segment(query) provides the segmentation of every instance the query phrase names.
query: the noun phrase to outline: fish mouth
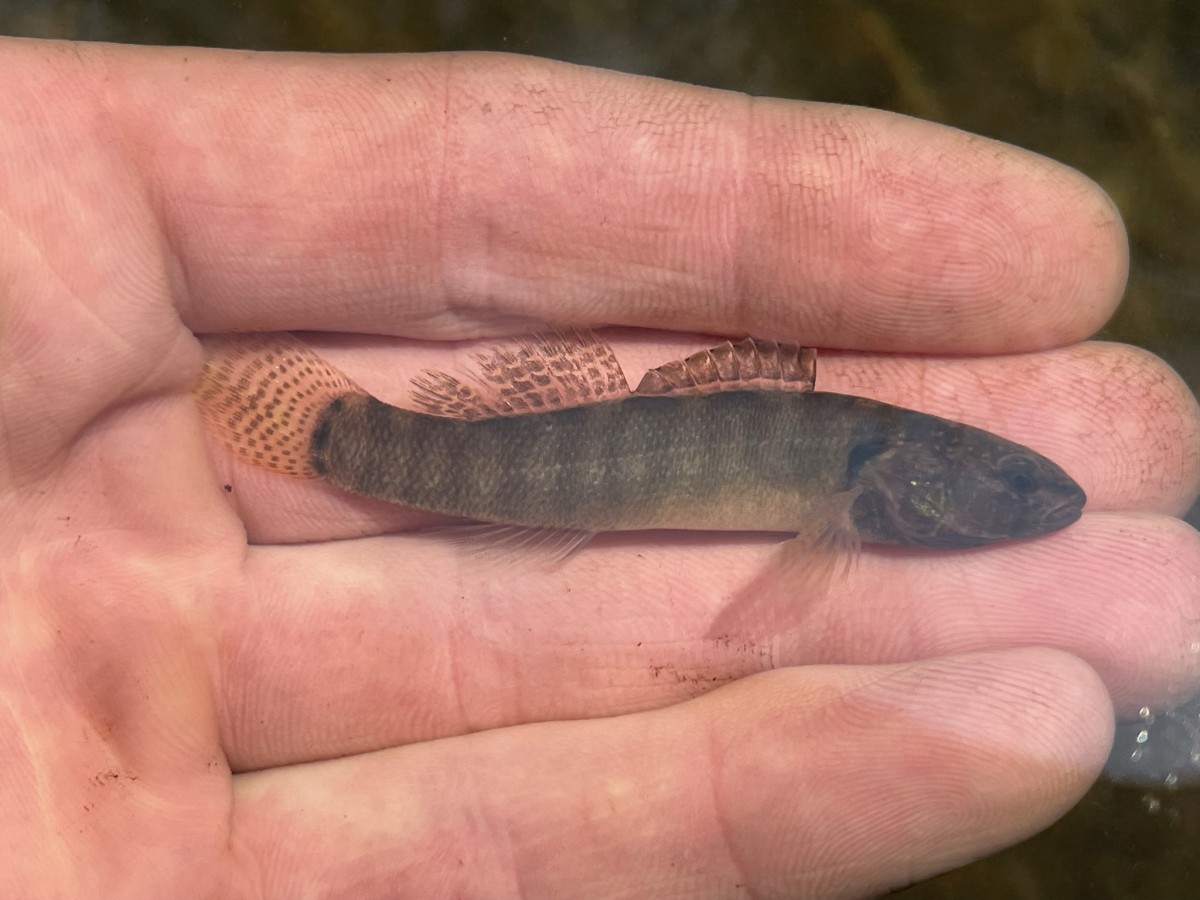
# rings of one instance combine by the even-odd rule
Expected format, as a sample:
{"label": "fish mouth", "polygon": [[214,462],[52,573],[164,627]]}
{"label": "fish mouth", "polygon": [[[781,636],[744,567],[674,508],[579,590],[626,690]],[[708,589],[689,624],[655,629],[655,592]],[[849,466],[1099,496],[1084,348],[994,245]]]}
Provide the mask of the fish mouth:
{"label": "fish mouth", "polygon": [[1086,495],[1081,488],[1076,487],[1073,491],[1068,492],[1059,502],[1045,508],[1038,517],[1038,524],[1048,531],[1056,530],[1072,524],[1081,517],[1083,507],[1086,503]]}

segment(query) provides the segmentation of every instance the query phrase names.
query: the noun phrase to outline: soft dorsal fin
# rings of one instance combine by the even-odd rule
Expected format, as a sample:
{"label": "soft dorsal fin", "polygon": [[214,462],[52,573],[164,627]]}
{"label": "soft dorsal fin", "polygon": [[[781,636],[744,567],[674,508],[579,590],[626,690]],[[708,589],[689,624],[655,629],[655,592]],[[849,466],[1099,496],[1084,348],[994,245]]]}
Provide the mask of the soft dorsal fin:
{"label": "soft dorsal fin", "polygon": [[736,343],[728,342],[647,371],[634,393],[647,395],[676,394],[700,394],[735,390],[758,389],[788,390],[800,392],[811,391],[815,388],[816,362],[816,349],[766,340],[747,338]]}
{"label": "soft dorsal fin", "polygon": [[365,393],[355,383],[288,333],[220,336],[204,338],[205,363],[193,393],[206,424],[231,452],[252,465],[299,477],[318,478],[309,457],[312,434],[319,415],[336,397]]}
{"label": "soft dorsal fin", "polygon": [[485,396],[483,391],[447,373],[426,369],[422,374],[413,378],[410,384],[410,400],[415,409],[440,417],[470,420],[496,417],[503,414]]}
{"label": "soft dorsal fin", "polygon": [[569,329],[534,335],[512,344],[497,345],[471,356],[479,372],[467,381],[443,372],[427,371],[413,380],[411,400],[420,410],[450,418],[472,419],[519,415],[593,404],[629,396],[629,388],[620,365],[608,344],[589,330]]}

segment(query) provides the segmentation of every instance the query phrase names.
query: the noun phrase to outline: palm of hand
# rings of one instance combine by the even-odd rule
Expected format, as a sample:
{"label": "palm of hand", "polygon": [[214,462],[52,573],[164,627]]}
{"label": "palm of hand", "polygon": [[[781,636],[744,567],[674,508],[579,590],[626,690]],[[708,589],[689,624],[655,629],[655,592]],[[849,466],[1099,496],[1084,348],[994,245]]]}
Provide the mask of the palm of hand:
{"label": "palm of hand", "polygon": [[[854,582],[812,609],[802,630],[783,639],[716,644],[701,637],[724,595],[756,572],[766,548],[721,543],[645,546],[604,542],[554,576],[464,564],[436,540],[392,532],[405,514],[244,475],[217,477],[189,392],[201,356],[191,331],[297,327],[449,335],[483,328],[470,314],[418,298],[402,309],[376,295],[375,279],[397,252],[391,222],[417,203],[402,189],[378,216],[362,183],[341,183],[315,212],[289,198],[337,168],[321,155],[337,109],[312,110],[294,97],[285,121],[307,125],[309,179],[253,155],[269,144],[261,135],[239,142],[238,102],[224,107],[205,91],[158,135],[156,77],[181,69],[103,50],[88,58],[19,44],[7,58],[2,204],[0,443],[4,701],[4,895],[127,896],[321,896],[634,894],[653,883],[662,895],[864,893],[965,859],[1054,816],[1090,781],[1106,750],[1109,698],[1090,667],[1059,651],[1006,649],[1041,643],[1068,649],[1102,671],[1119,705],[1147,693],[1186,692],[1196,673],[1169,652],[1188,636],[1167,626],[1137,647],[1112,648],[1110,634],[1152,601],[1187,609],[1182,589],[1198,555],[1193,534],[1171,519],[1196,486],[1196,460],[1174,449],[1196,435],[1195,409],[1160,366],[1128,351],[1085,347],[1028,359],[1023,376],[1076,387],[1116,373],[1157,402],[1108,414],[1107,429],[1161,433],[1159,449],[1122,447],[1123,482],[1106,456],[1084,473],[1100,508],[1145,512],[1082,523],[1072,536],[914,569],[901,554],[865,560]],[[1024,391],[1006,390],[1011,361],[930,364],[1012,429],[1055,430],[1070,402],[1023,420]],[[1093,230],[1106,206],[1065,174],[1030,168],[1073,200],[1080,256],[1116,253],[1111,232]],[[918,362],[845,359],[828,370],[844,387],[905,393]],[[474,84],[596,77],[529,63],[487,60]],[[82,72],[107,71],[113,97],[90,94],[44,117],[59,80],[77,84]],[[715,326],[718,313],[634,310],[611,315],[643,325]],[[274,77],[221,62],[192,66],[197,78],[244,78],[246,99]],[[224,125],[204,152],[191,152],[189,114]],[[1110,294],[1120,264],[1095,267],[1076,295]],[[1105,310],[1047,319],[1068,337],[1085,332]],[[554,317],[513,287],[505,308],[532,321]],[[273,528],[295,541],[375,534],[357,541],[269,547]],[[747,271],[774,271],[767,244],[745,248]],[[349,234],[351,263],[326,263],[325,242]],[[415,92],[428,78],[439,62],[397,66]],[[797,664],[898,662],[995,649],[917,664],[829,668]],[[966,829],[945,810],[982,808],[995,816]],[[766,303],[751,315],[765,333],[789,316]],[[387,360],[420,368],[431,349],[389,350]],[[1150,600],[1127,589],[1148,570],[1159,580]],[[369,65],[345,77],[352,96],[377,74]],[[370,349],[347,347],[345,365],[370,368]],[[967,345],[980,350],[995,324],[985,316]],[[831,344],[844,340],[842,311],[827,316]],[[471,267],[461,232],[440,238]],[[1133,532],[1143,574],[1125,575]],[[760,115],[777,123],[812,114],[776,109]],[[376,187],[397,177],[383,152]],[[463,217],[493,183],[482,177]]]}

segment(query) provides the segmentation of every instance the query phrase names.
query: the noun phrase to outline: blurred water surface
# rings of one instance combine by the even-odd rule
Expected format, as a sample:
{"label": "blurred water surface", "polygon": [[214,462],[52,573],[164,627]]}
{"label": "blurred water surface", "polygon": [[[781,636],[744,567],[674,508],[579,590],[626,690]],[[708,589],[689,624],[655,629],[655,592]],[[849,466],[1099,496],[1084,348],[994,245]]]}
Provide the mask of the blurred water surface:
{"label": "blurred water surface", "polygon": [[[765,95],[870,105],[931,119],[1030,148],[1077,167],[1104,186],[1124,213],[1133,251],[1127,299],[1102,336],[1141,345],[1166,358],[1196,390],[1200,383],[1200,155],[1200,5],[1183,0],[975,0],[874,0],[815,0],[791,4],[745,0],[543,0],[254,0],[199,3],[185,0],[0,0],[0,33],[34,36],[246,48],[351,52],[480,49],[515,51]],[[1122,726],[1111,769],[1115,780],[1104,780],[1059,824],[1014,849],[900,893],[907,898],[1182,898],[1200,894],[1200,703]]]}

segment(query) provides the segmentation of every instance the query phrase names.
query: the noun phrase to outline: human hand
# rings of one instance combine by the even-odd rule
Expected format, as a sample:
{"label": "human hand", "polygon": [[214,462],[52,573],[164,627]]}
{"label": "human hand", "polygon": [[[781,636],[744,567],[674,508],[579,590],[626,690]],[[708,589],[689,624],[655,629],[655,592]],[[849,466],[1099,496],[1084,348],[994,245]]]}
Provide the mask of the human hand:
{"label": "human hand", "polygon": [[[1077,343],[1106,320],[1122,289],[1127,256],[1119,217],[1092,183],[1048,161],[973,136],[869,110],[768,101],[526,59],[471,55],[329,58],[4,41],[0,65],[0,454],[3,630],[3,896],[142,897],[862,896],[932,874],[1012,842],[1060,815],[1091,782],[1108,752],[1112,707],[1184,698],[1197,688],[1197,536],[1175,518],[1197,490],[1197,412],[1189,393],[1161,363],[1132,348]],[[1083,521],[1046,539],[957,554],[867,550],[854,573],[808,607],[801,627],[774,638],[708,641],[707,625],[772,552],[768,542],[724,537],[601,537],[552,573],[469,555],[416,528],[428,519],[238,467],[207,444],[189,392],[201,360],[195,333],[287,329],[375,336],[308,339],[365,388],[387,399],[420,367],[446,368],[464,340],[549,322],[774,336],[849,351],[821,353],[820,388],[868,395],[983,425],[1045,452],[1078,479],[1090,496]],[[607,335],[634,372],[704,344],[655,330]]]}

